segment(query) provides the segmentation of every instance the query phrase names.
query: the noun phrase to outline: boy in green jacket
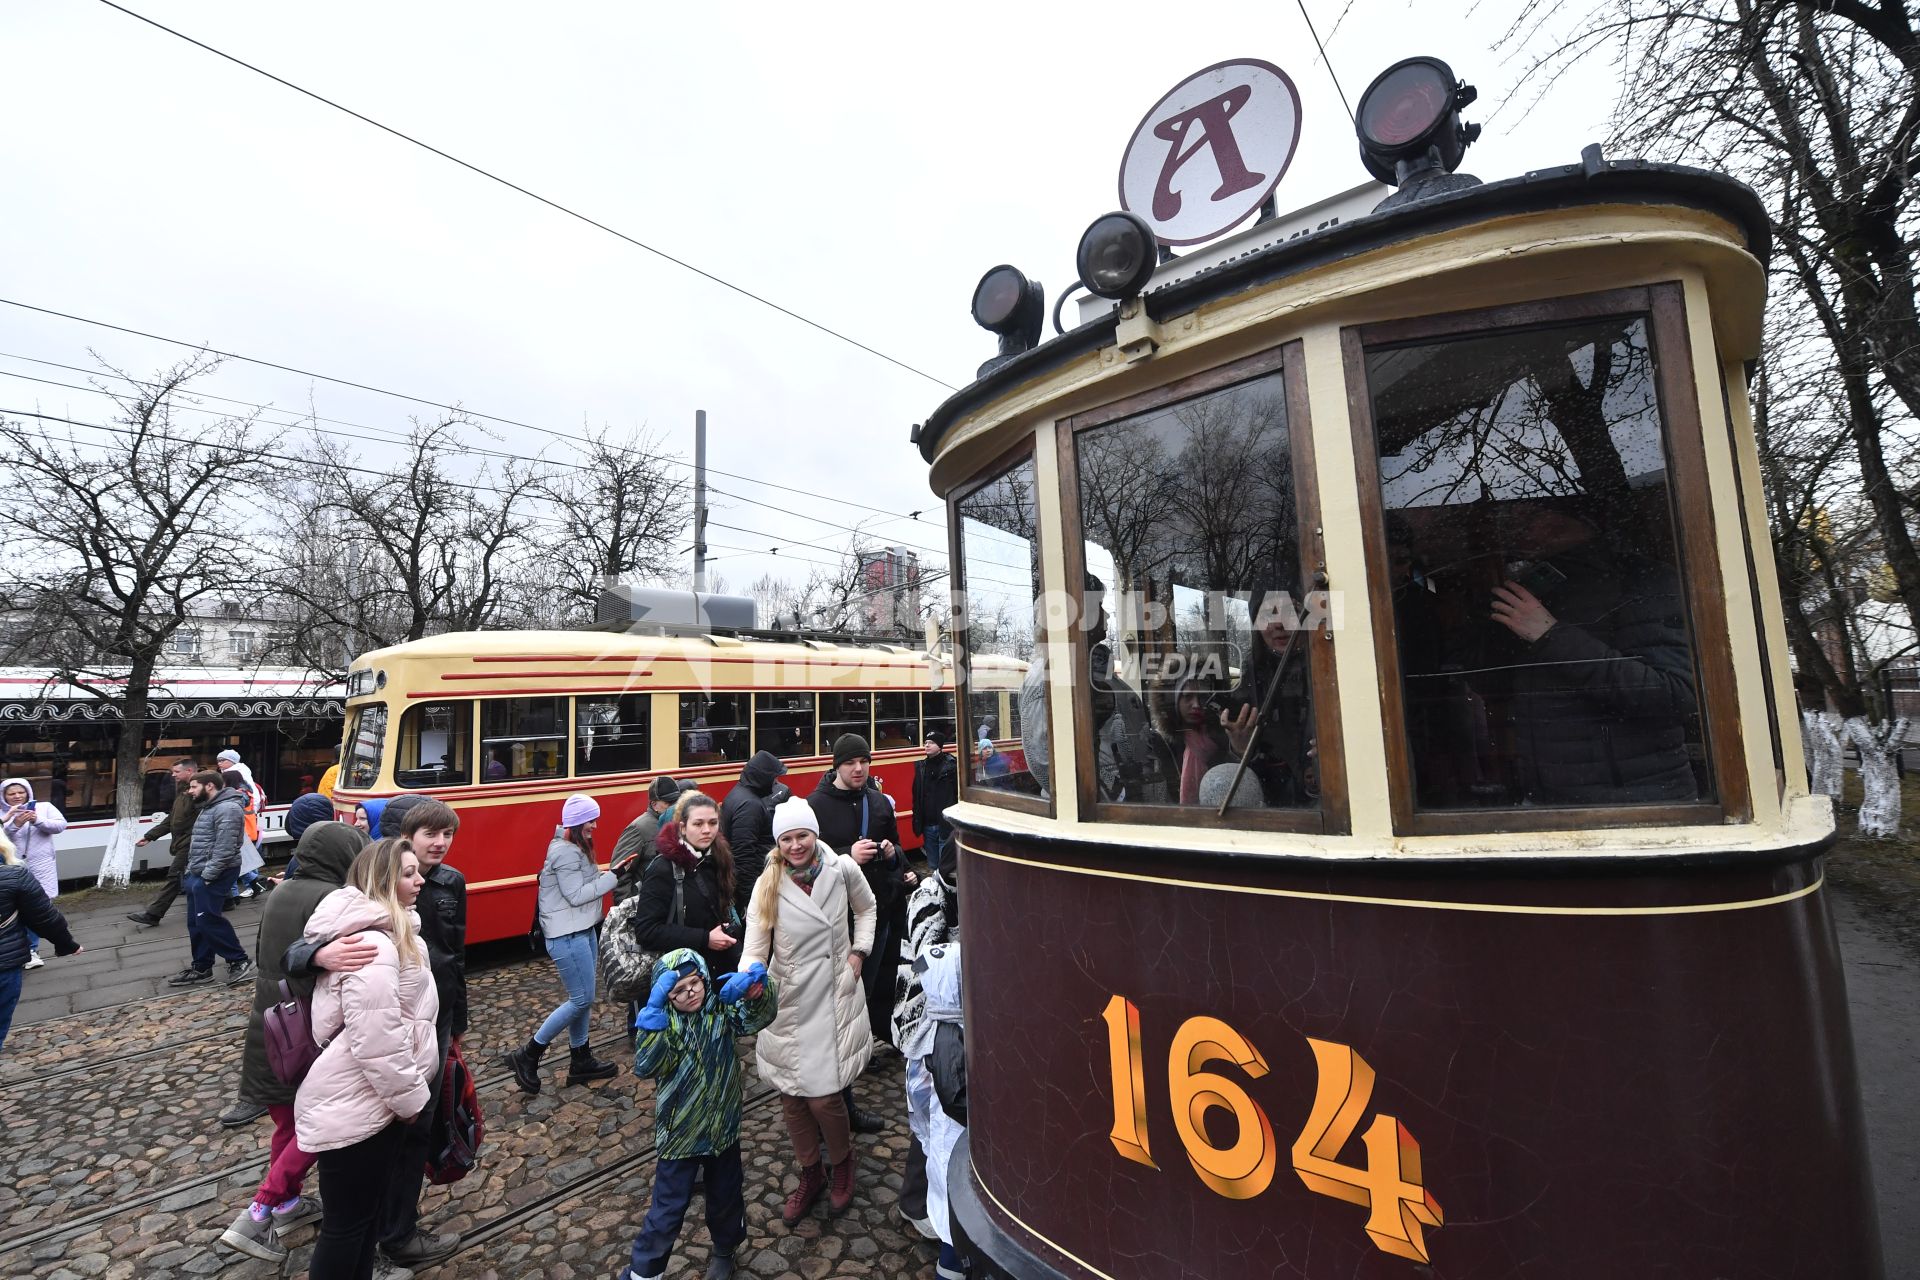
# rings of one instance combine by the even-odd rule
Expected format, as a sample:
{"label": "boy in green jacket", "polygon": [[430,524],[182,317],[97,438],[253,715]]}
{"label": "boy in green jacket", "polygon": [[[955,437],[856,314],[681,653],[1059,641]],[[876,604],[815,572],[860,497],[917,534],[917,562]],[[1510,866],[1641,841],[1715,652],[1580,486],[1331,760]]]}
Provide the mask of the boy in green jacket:
{"label": "boy in green jacket", "polygon": [[648,1002],[636,1017],[634,1074],[655,1077],[657,1163],[650,1208],[632,1248],[630,1265],[616,1280],[655,1280],[663,1276],[689,1204],[696,1174],[703,1175],[707,1222],[713,1249],[705,1280],[728,1280],[736,1274],[733,1254],[746,1237],[742,1163],[739,1142],[743,1082],[734,1038],[754,1034],[772,1023],[777,1011],[777,989],[760,963],[727,977],[715,992],[704,959],[695,951],[681,947],[660,957]]}

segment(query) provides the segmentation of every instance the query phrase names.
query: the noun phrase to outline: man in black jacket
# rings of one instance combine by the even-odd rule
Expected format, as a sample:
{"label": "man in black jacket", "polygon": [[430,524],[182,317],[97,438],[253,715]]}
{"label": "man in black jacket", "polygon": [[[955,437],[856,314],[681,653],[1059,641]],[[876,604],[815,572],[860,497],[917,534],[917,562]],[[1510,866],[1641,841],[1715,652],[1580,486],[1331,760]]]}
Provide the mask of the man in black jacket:
{"label": "man in black jacket", "polygon": [[737,904],[744,914],[753,886],[764,869],[767,856],[774,843],[772,833],[772,799],[778,779],[786,773],[786,767],[774,753],[761,749],[748,761],[735,785],[728,791],[721,804],[721,831],[731,852],[735,867]]}
{"label": "man in black jacket", "polygon": [[83,950],[73,938],[64,919],[28,868],[13,861],[13,847],[0,836],[6,861],[0,868],[0,921],[6,924],[0,931],[0,1049],[4,1044],[22,988],[22,969],[28,957],[27,930],[52,942],[57,956],[73,955]]}
{"label": "man in black jacket", "polygon": [[946,752],[946,735],[942,729],[929,729],[925,740],[926,754],[924,759],[916,764],[912,792],[912,825],[914,832],[922,838],[924,855],[930,872],[939,872],[950,832],[944,816],[947,808],[957,802],[957,764],[955,758]]}
{"label": "man in black jacket", "polygon": [[192,830],[199,806],[194,799],[190,783],[198,766],[191,758],[173,762],[171,773],[175,791],[169,814],[136,841],[136,847],[144,846],[162,838],[170,838],[172,858],[165,883],[154,899],[141,911],[129,913],[127,918],[144,927],[157,926],[182,890],[182,883],[191,848]]}

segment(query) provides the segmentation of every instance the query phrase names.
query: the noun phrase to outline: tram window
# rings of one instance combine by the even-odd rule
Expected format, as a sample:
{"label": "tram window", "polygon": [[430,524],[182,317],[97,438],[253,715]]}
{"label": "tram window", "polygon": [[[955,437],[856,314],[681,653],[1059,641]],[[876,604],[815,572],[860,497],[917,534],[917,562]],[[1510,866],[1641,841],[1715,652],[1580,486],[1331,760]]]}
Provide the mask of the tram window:
{"label": "tram window", "polygon": [[923,736],[938,730],[943,733],[946,741],[951,744],[957,741],[954,707],[954,695],[950,692],[939,692],[922,694]]}
{"label": "tram window", "polygon": [[762,693],[754,695],[755,741],[758,749],[768,751],[784,759],[810,755],[814,739],[814,699],[811,693]]}
{"label": "tram window", "polygon": [[1302,589],[1301,512],[1285,370],[1270,370],[1226,387],[1171,401],[1075,431],[1074,442],[1085,572],[1076,650],[1088,669],[1075,673],[1082,733],[1095,759],[1086,785],[1095,804],[1216,810],[1236,786],[1228,819],[1265,810],[1317,810],[1320,806],[1312,637],[1325,598]]}
{"label": "tram window", "polygon": [[872,746],[872,727],[873,695],[866,692],[827,692],[819,694],[819,730],[817,754],[831,756],[834,740],[843,734],[852,733],[867,739]]}
{"label": "tram window", "polygon": [[480,755],[483,781],[491,782],[563,776],[568,736],[566,697],[489,699],[481,702],[481,740]]}
{"label": "tram window", "polygon": [[614,696],[578,696],[575,703],[574,770],[577,775],[602,774],[645,770],[651,768],[651,694],[631,693]]}
{"label": "tram window", "polygon": [[971,693],[968,698],[969,716],[976,739],[982,736],[997,740],[1015,736],[1011,726],[1003,723],[1000,693],[997,689]]}
{"label": "tram window", "polygon": [[917,696],[910,692],[880,692],[875,695],[875,720],[874,737],[871,744],[876,750],[918,747],[920,743],[920,710]]}
{"label": "tram window", "polygon": [[1623,317],[1369,349],[1366,356],[1403,711],[1400,726],[1417,810],[1689,804],[1714,799],[1688,600],[1684,585],[1653,346],[1645,317]]}
{"label": "tram window", "polygon": [[[963,772],[968,798],[997,799],[1004,795],[1048,798],[1050,751],[1044,730],[1049,689],[1044,659],[1037,642],[1036,618],[1041,608],[1038,553],[1035,469],[1031,458],[1022,460],[958,498],[955,509],[960,531],[965,607],[958,638],[964,657],[962,673],[968,695],[965,731],[969,766]],[[1040,729],[1013,747],[978,747],[983,726],[972,699],[975,685],[1020,688],[1019,697],[1030,701],[1028,723]],[[996,713],[993,735],[1004,742],[1007,737]]]}
{"label": "tram window", "polygon": [[713,699],[697,693],[680,695],[681,764],[700,764],[747,760],[750,755],[746,694],[723,694]]}
{"label": "tram window", "polygon": [[388,708],[383,704],[375,704],[351,710],[346,735],[347,751],[342,768],[343,785],[351,789],[362,789],[374,786],[379,777],[388,719]]}
{"label": "tram window", "polygon": [[464,700],[416,704],[402,714],[394,775],[396,785],[404,789],[466,785],[472,783],[472,704]]}

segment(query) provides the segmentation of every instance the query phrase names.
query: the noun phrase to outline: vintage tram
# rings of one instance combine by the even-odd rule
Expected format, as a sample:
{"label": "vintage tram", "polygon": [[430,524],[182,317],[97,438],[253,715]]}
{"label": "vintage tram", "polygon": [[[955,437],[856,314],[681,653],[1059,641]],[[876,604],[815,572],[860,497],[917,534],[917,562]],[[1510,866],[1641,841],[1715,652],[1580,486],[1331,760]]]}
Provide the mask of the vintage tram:
{"label": "vintage tram", "polygon": [[[1371,170],[1401,188],[1366,216],[1294,226],[1271,215],[1197,263],[1135,215],[1106,215],[1081,242],[1082,283],[1113,301],[1077,327],[1038,343],[1038,291],[1009,267],[982,279],[975,318],[1003,335],[1002,353],[913,433],[948,512],[960,612],[958,680],[985,655],[1025,658],[1023,769],[1015,780],[966,777],[957,810],[970,1126],[947,1171],[953,1230],[979,1276],[1056,1277],[1879,1277],[1882,1265],[1841,965],[1822,881],[1831,807],[1806,786],[1746,384],[1760,345],[1768,223],[1753,193],[1719,174],[1584,154],[1580,162],[1485,184],[1459,175],[1461,87],[1433,61],[1376,80],[1357,122]],[[1188,95],[1188,128],[1158,131],[1201,159],[1168,187],[1196,202],[1236,184],[1193,132],[1209,123]],[[1210,67],[1212,104],[1233,104],[1232,72]]]}

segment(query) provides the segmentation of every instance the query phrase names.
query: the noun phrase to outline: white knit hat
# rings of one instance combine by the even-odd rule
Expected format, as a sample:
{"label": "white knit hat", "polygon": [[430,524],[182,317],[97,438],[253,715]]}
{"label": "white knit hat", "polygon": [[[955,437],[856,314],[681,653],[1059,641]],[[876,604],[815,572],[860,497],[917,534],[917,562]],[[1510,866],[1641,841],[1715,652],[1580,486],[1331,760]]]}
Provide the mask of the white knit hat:
{"label": "white knit hat", "polygon": [[818,835],[819,830],[817,817],[808,801],[797,795],[775,806],[772,819],[772,833],[775,840],[788,831],[804,829]]}

